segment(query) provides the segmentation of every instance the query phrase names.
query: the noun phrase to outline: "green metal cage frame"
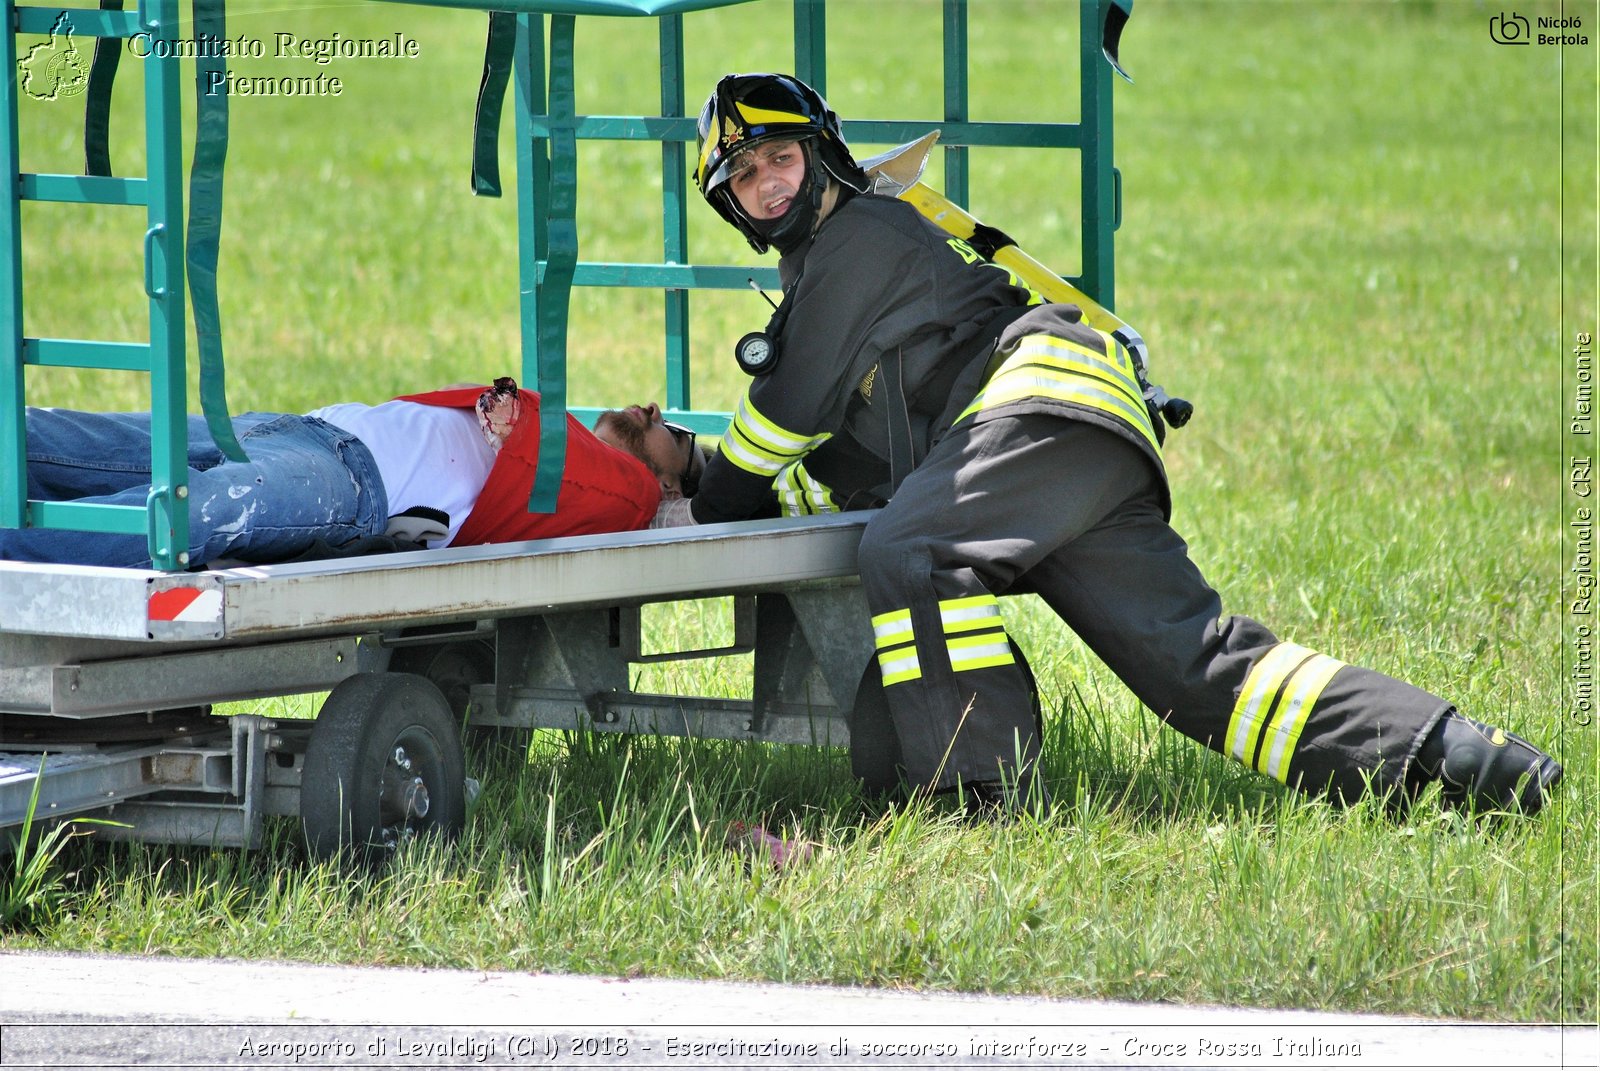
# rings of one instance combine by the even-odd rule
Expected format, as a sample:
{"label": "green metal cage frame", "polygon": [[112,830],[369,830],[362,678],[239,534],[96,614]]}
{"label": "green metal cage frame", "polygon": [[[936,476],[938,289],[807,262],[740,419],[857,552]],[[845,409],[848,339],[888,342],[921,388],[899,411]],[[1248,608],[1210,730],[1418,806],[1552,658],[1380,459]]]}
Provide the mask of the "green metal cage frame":
{"label": "green metal cage frame", "polygon": [[[18,110],[20,86],[17,34],[51,35],[65,13],[74,32],[87,38],[118,40],[149,32],[152,41],[175,42],[180,31],[179,0],[141,0],[137,11],[23,7],[6,0],[6,14],[13,32],[0,33],[0,62],[11,76],[0,80],[1,170],[11,176],[0,214],[0,325],[12,357],[0,372],[0,527],[66,528],[147,536],[153,560],[168,569],[187,567],[187,510],[185,266],[180,67],[174,49],[154,48],[144,62],[147,173],[141,178],[22,173],[20,167]],[[30,365],[124,370],[149,374],[153,426],[152,491],[144,507],[29,501],[25,493],[24,368]],[[148,301],[150,330],[148,343],[26,337],[24,330],[21,218],[22,201],[145,206],[144,287]]]}
{"label": "green metal cage frame", "polygon": [[[4,1],[13,32],[0,35],[0,57],[12,74],[0,82],[3,164],[15,177],[0,208],[0,316],[13,356],[0,373],[0,527],[48,527],[146,535],[157,569],[187,569],[185,325],[185,236],[179,62],[169,49],[153,48],[145,63],[147,176],[140,178],[23,174],[18,147],[19,72],[16,33],[48,34],[62,10]],[[551,512],[564,463],[569,300],[573,286],[661,288],[665,315],[665,394],[668,415],[700,432],[721,433],[728,415],[694,409],[690,374],[689,291],[776,285],[776,268],[694,264],[689,257],[688,220],[691,197],[687,153],[696,140],[695,117],[686,112],[684,13],[739,0],[409,0],[445,6],[491,9],[491,54],[495,23],[515,33],[509,74],[515,93],[522,380],[542,394],[541,458],[529,510]],[[1120,72],[1115,47],[1133,0],[1079,0],[1079,119],[1075,122],[1000,123],[972,121],[969,108],[968,0],[942,0],[943,116],[930,120],[845,119],[844,132],[853,143],[898,144],[940,129],[947,197],[964,208],[969,202],[969,149],[980,146],[1078,150],[1081,180],[1081,274],[1068,280],[1108,309],[1114,309],[1114,235],[1120,223],[1120,177],[1113,163],[1112,75]],[[28,500],[23,416],[26,365],[117,369],[149,373],[154,428],[151,493],[145,509]],[[26,200],[146,206],[145,287],[149,302],[150,340],[146,345],[24,336],[20,204]],[[658,263],[580,261],[577,227],[577,147],[580,140],[656,142],[661,146],[663,249]],[[579,115],[575,98],[575,19],[589,13],[642,15],[659,19],[660,115],[651,116]],[[192,241],[187,253],[200,348],[203,408],[221,447],[231,450],[221,390],[220,334],[203,314],[214,307],[215,252],[197,257]],[[75,32],[98,40],[144,33],[169,41],[177,37],[179,0],[140,0],[136,12],[69,8]],[[793,0],[794,73],[827,94],[826,0]],[[197,120],[196,153],[226,151],[226,108]],[[190,195],[191,234],[216,240],[199,208],[209,198],[220,212],[220,158],[213,190],[196,183]],[[480,100],[477,151],[492,153],[500,102]],[[221,23],[221,0],[193,0],[199,24],[203,5]],[[477,192],[499,193],[497,178]]]}

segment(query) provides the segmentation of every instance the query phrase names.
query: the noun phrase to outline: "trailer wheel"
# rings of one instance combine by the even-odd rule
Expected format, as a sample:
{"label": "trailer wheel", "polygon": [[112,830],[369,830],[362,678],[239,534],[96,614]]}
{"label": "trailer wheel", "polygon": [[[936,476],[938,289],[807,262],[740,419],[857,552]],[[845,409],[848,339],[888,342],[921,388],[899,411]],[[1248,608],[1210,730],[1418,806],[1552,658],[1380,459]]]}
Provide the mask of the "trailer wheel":
{"label": "trailer wheel", "polygon": [[370,863],[383,863],[403,844],[419,835],[436,834],[452,839],[463,829],[466,810],[464,760],[455,720],[446,700],[435,685],[418,675],[399,673],[362,673],[342,681],[325,700],[312,730],[302,776],[300,807],[307,843],[319,859],[343,856]]}

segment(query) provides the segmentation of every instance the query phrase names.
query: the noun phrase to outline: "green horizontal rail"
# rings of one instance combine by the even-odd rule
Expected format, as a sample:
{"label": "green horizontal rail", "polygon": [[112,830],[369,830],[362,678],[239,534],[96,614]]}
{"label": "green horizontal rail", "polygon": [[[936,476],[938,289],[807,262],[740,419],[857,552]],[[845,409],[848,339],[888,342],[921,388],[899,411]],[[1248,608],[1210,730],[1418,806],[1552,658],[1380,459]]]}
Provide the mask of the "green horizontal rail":
{"label": "green horizontal rail", "polygon": [[940,146],[968,146],[1050,148],[1080,148],[1082,143],[1082,129],[1076,124],[1033,124],[988,122],[894,121],[855,120],[842,122],[846,140],[852,144],[899,144],[917,139],[933,128],[941,131]]}
{"label": "green horizontal rail", "polygon": [[[700,434],[721,434],[730,422],[730,414],[724,411],[662,409],[663,418],[687,427]],[[587,426],[592,428],[597,418],[608,410],[598,407],[574,407],[568,409],[569,414],[576,417]]]}
{"label": "green horizontal rail", "polygon": [[[842,122],[846,140],[853,144],[899,144],[917,139],[935,127],[941,131],[941,145],[1044,148],[1080,148],[1083,136],[1079,124],[1033,124],[998,122],[941,122],[937,120],[849,120]],[[575,122],[576,137],[584,140],[671,141],[690,143],[697,141],[696,118],[598,116],[577,116]],[[529,129],[535,137],[549,137],[553,129],[546,116],[531,117]]]}
{"label": "green horizontal rail", "polygon": [[573,285],[678,289],[710,289],[741,290],[748,289],[752,278],[764,289],[775,290],[779,288],[778,270],[769,266],[760,268],[719,265],[676,265],[641,263],[581,262],[576,266]]}
{"label": "green horizontal rail", "polygon": [[86,368],[123,371],[149,371],[151,367],[150,355],[151,351],[149,344],[80,340],[25,338],[23,342],[23,364],[52,367]]}
{"label": "green horizontal rail", "polygon": [[145,507],[30,500],[28,504],[33,527],[60,528],[82,531],[145,536],[149,526],[149,516]]}
{"label": "green horizontal rail", "polygon": [[34,7],[17,6],[16,11],[16,32],[49,36],[64,13],[74,34],[89,37],[130,38],[149,29],[142,23],[139,11],[100,10],[88,8]]}
{"label": "green horizontal rail", "polygon": [[58,174],[37,174],[25,173],[19,176],[19,195],[24,200],[64,203],[116,205],[146,205],[148,200],[148,183],[142,178],[85,176]]}
{"label": "green horizontal rail", "polygon": [[[770,267],[746,267],[734,265],[679,265],[652,263],[579,262],[575,268],[573,284],[586,286],[678,290],[701,289],[744,290],[749,288],[752,278],[763,291],[777,291],[781,289],[777,269]],[[1067,281],[1076,286],[1081,285],[1078,276],[1066,276]],[[536,277],[543,279],[542,265]]]}

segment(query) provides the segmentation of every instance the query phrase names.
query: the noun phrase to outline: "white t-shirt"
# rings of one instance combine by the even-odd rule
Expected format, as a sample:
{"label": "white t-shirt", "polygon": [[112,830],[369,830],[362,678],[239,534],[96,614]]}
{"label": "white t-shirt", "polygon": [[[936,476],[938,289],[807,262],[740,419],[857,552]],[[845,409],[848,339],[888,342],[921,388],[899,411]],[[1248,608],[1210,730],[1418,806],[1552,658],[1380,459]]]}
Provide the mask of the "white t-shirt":
{"label": "white t-shirt", "polygon": [[475,411],[396,400],[372,406],[355,402],[328,406],[308,413],[355,435],[372,453],[382,479],[391,517],[418,505],[447,512],[450,518],[448,537],[429,546],[449,546],[466,519],[486,481],[496,456],[480,431]]}

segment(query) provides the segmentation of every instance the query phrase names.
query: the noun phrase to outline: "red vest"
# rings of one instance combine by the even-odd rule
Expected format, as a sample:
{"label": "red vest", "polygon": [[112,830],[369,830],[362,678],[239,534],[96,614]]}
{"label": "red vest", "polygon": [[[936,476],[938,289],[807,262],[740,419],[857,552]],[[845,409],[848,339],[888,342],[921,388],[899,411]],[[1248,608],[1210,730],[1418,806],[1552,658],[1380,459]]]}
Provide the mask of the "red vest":
{"label": "red vest", "polygon": [[[599,440],[575,418],[568,414],[567,455],[555,514],[528,513],[527,507],[536,469],[540,425],[538,393],[519,389],[521,412],[509,438],[498,454],[476,503],[451,545],[467,546],[646,528],[654,516],[662,496],[658,479],[642,461]],[[485,387],[473,386],[405,396],[397,400],[472,410]]]}

